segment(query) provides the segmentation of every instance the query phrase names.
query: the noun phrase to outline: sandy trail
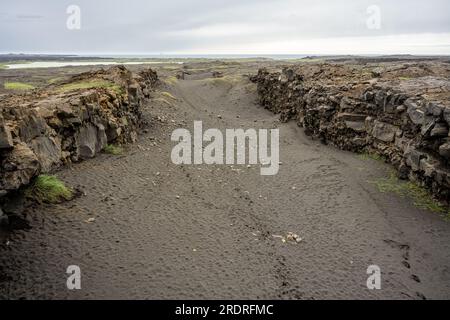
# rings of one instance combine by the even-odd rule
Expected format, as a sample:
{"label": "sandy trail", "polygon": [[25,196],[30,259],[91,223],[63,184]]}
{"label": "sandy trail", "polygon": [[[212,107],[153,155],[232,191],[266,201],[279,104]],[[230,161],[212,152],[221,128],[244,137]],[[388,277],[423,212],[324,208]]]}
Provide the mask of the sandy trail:
{"label": "sandy trail", "polygon": [[[123,156],[103,155],[59,172],[59,176],[70,185],[82,187],[86,195],[71,202],[56,206],[41,207],[29,213],[32,230],[15,231],[0,255],[1,275],[0,298],[114,298],[160,299],[165,298],[253,299],[390,298],[399,299],[450,298],[450,225],[435,214],[415,208],[410,200],[379,192],[369,181],[386,176],[389,166],[323,145],[306,137],[296,125],[279,123],[276,116],[256,105],[255,86],[237,74],[231,79],[214,80],[203,74],[175,83],[167,89],[177,100],[166,96],[164,101],[149,103],[144,112],[163,121],[153,121],[148,133],[142,134],[137,144],[130,146]],[[280,154],[282,165],[277,176],[260,176],[259,166],[175,166],[170,159],[172,131],[179,126],[192,129],[194,120],[202,120],[204,128],[280,128]],[[69,291],[66,287],[66,267],[77,264],[82,269],[82,291]],[[373,291],[366,289],[367,267],[373,264],[380,266],[382,273],[382,289]],[[304,239],[299,243],[283,242],[276,236],[294,232]]]}

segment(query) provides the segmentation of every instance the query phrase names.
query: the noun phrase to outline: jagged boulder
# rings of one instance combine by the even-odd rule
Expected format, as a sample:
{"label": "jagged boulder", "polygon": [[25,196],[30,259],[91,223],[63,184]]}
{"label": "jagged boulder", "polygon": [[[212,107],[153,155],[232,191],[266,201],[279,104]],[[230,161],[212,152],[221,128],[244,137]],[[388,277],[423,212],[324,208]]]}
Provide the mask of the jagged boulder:
{"label": "jagged boulder", "polygon": [[39,136],[31,141],[29,144],[30,147],[35,154],[37,158],[41,165],[42,172],[48,172],[55,168],[59,166],[62,158],[61,141],[59,137],[45,136]]}
{"label": "jagged boulder", "polygon": [[36,176],[41,171],[41,165],[35,153],[23,142],[20,142],[15,145],[13,149],[6,154],[2,162],[2,174],[0,178],[0,193],[6,194],[7,192],[16,190],[22,186],[28,184],[34,176]]}
{"label": "jagged boulder", "polygon": [[397,132],[399,132],[399,128],[396,126],[386,123],[375,120],[374,125],[371,133],[373,137],[381,141],[390,143],[395,141],[394,140]]}
{"label": "jagged boulder", "polygon": [[92,158],[106,146],[107,142],[107,137],[105,131],[105,129],[103,125],[96,126],[90,123],[85,126],[81,127],[75,138],[76,143],[77,153],[80,159],[85,159]]}
{"label": "jagged boulder", "polygon": [[447,124],[445,123],[439,122],[441,123],[436,123],[433,128],[430,132],[430,136],[434,138],[445,137],[447,137],[449,133],[449,130]]}
{"label": "jagged boulder", "polygon": [[2,116],[0,114],[0,149],[9,149],[13,147],[13,142],[11,133],[9,128],[7,127],[5,122]]}

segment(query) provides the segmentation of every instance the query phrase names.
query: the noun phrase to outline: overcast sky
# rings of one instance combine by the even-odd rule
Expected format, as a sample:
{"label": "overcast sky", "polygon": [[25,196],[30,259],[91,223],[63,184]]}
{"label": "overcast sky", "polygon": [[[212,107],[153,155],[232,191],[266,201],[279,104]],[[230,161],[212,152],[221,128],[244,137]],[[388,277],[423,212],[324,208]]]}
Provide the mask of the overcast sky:
{"label": "overcast sky", "polygon": [[[112,54],[310,54],[375,53],[450,54],[450,0],[444,0],[300,0],[122,0],[37,0],[0,0],[0,52]],[[77,5],[81,11],[80,29],[71,30],[67,28],[67,9],[69,5]]]}

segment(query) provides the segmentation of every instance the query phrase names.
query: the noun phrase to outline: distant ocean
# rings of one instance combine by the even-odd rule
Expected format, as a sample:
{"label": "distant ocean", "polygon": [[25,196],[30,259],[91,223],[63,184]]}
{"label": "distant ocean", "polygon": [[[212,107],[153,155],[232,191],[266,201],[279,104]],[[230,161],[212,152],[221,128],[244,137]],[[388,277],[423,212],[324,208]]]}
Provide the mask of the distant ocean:
{"label": "distant ocean", "polygon": [[135,55],[110,55],[106,54],[100,55],[96,54],[90,56],[95,56],[103,58],[126,59],[238,59],[259,58],[263,58],[279,60],[288,59],[299,59],[304,58],[312,55],[296,54],[280,54],[276,55],[254,54],[164,54],[142,55],[137,54]]}

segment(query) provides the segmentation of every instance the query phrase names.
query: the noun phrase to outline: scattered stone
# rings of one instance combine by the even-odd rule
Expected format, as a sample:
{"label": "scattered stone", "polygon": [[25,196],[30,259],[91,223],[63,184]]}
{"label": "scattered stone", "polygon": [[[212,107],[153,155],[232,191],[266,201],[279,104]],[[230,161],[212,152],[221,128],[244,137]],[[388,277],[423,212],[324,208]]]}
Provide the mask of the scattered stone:
{"label": "scattered stone", "polygon": [[291,232],[288,232],[287,237],[286,235],[286,240],[288,241],[292,241],[298,243],[299,243],[304,240],[296,234]]}
{"label": "scattered stone", "polygon": [[396,133],[399,129],[398,127],[385,123],[377,121],[374,121],[374,126],[372,130],[372,135],[377,139],[381,141],[388,142],[393,142],[395,138]]}
{"label": "scattered stone", "polygon": [[303,241],[303,239],[296,234],[292,232],[289,232],[285,235],[287,236],[277,235],[272,235],[273,238],[279,239],[284,243],[288,242],[288,241],[292,242],[299,243]]}

